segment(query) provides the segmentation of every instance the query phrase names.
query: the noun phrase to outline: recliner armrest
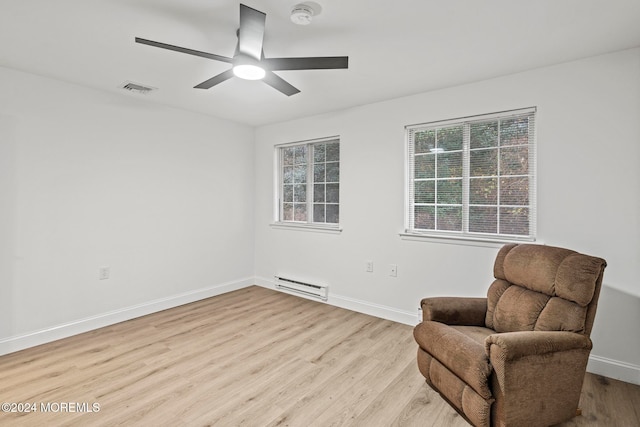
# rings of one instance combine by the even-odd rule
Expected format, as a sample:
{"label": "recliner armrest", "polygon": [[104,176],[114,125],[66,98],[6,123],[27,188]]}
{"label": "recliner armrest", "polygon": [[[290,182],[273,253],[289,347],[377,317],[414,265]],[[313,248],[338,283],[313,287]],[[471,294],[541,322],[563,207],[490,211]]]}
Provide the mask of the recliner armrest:
{"label": "recliner armrest", "polygon": [[585,335],[579,333],[564,331],[524,331],[491,334],[485,340],[485,350],[493,367],[492,382],[492,392],[496,399],[491,410],[500,420],[499,425],[509,426],[540,425],[554,425],[563,420],[570,419],[575,413],[578,403],[591,347],[591,340]]}
{"label": "recliner armrest", "polygon": [[421,300],[421,307],[423,311],[423,321],[435,321],[450,325],[485,326],[485,320],[487,309],[487,298],[450,297],[432,297]]}
{"label": "recliner armrest", "polygon": [[559,331],[520,331],[516,332],[497,333],[490,335],[485,339],[485,347],[487,355],[491,356],[491,346],[494,345],[498,346],[500,350],[500,359],[504,361],[520,359],[525,356],[540,355],[571,350],[591,350],[592,346],[592,341],[585,335],[573,332]]}

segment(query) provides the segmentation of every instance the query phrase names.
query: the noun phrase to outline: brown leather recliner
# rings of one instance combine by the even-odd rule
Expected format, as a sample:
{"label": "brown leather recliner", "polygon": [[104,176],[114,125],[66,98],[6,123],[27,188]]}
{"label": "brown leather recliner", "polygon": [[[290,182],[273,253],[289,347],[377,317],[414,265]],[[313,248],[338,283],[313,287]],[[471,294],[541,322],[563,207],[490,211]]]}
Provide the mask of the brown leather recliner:
{"label": "brown leather recliner", "polygon": [[467,421],[476,426],[548,426],[573,418],[576,414],[592,341],[589,337],[592,329],[606,261],[562,248],[530,244],[509,244],[500,249],[494,264],[495,280],[489,289],[486,298],[439,297],[422,299],[423,321],[414,328],[414,337],[418,344],[418,367],[429,385],[443,396]]}

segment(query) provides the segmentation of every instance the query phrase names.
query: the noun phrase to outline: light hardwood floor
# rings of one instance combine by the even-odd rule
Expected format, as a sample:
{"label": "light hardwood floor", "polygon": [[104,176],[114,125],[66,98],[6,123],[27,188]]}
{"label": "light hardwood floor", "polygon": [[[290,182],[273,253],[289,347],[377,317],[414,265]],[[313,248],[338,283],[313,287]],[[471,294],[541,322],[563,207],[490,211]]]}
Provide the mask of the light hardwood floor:
{"label": "light hardwood floor", "polygon": [[[19,352],[0,357],[0,402],[36,403],[37,413],[0,413],[0,426],[241,426],[469,426],[466,422],[426,385],[416,366],[416,350],[411,327],[258,287],[251,287]],[[584,413],[562,426],[640,426],[640,387],[588,374],[585,381],[581,406]],[[69,402],[78,404],[73,412],[63,406]],[[99,412],[86,412],[95,403],[99,404]],[[42,405],[48,405],[53,412],[42,412]]]}

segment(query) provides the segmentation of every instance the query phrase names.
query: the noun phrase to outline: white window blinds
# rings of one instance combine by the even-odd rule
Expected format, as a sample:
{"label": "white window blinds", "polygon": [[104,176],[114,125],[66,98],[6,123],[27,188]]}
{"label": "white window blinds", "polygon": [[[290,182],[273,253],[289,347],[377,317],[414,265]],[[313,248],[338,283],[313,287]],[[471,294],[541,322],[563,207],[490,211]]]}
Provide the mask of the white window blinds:
{"label": "white window blinds", "polygon": [[535,108],[418,125],[407,126],[408,156],[408,195],[406,228],[409,233],[474,237],[497,239],[535,240]]}

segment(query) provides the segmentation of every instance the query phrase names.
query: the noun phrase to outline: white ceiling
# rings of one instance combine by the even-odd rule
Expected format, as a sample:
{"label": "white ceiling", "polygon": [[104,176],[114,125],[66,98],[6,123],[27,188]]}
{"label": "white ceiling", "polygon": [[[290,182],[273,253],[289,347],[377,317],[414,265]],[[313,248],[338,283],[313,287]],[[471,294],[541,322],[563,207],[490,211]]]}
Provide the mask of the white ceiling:
{"label": "white ceiling", "polygon": [[[290,10],[297,0],[242,0],[246,4],[267,14],[264,51],[266,57],[327,56],[350,56],[349,70],[281,71],[279,75],[301,90],[299,94],[288,97],[259,81],[246,81],[234,78],[208,90],[192,89],[195,85],[229,68],[228,64],[134,43],[135,36],[230,57],[234,54],[239,16],[239,1],[222,0],[0,0],[0,65],[64,81],[169,105],[253,125],[277,122],[484,79],[603,53],[640,46],[640,0],[402,0],[373,2],[369,0],[318,0],[324,10],[309,26],[295,26],[289,19]],[[147,95],[135,95],[118,88],[126,80],[160,89]]]}

